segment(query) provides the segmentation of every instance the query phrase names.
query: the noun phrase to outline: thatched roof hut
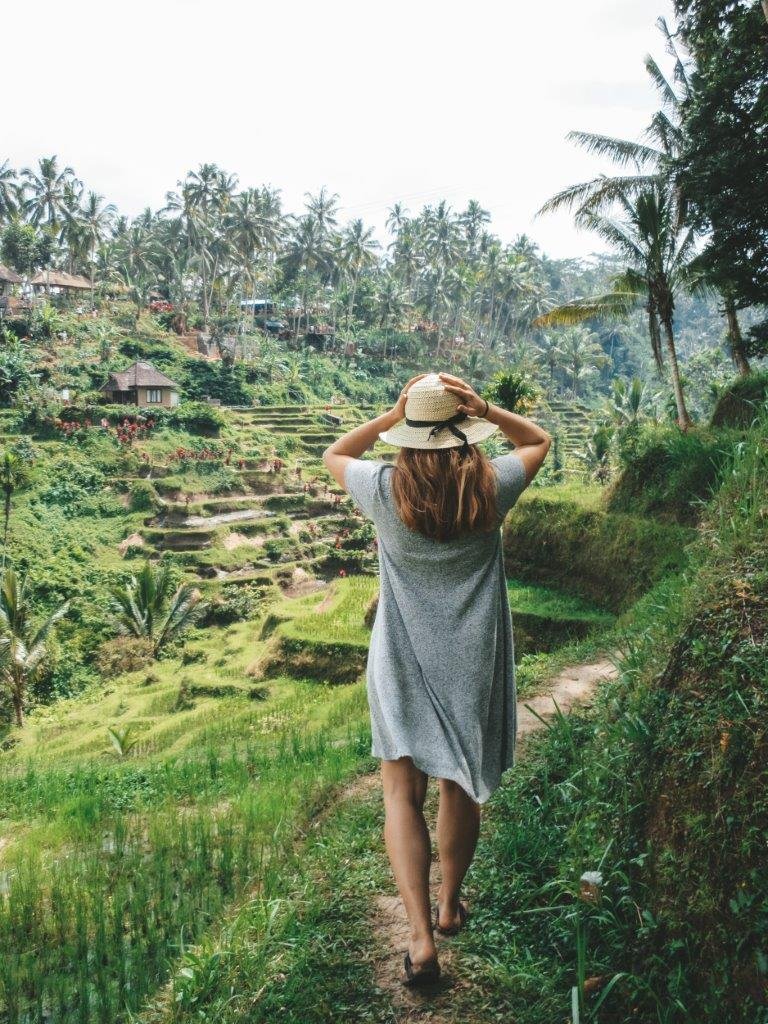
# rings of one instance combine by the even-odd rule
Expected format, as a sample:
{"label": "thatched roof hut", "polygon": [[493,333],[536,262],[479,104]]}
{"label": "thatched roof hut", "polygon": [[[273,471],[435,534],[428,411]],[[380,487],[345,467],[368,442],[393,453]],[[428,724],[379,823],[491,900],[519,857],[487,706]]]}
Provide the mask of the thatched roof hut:
{"label": "thatched roof hut", "polygon": [[10,268],[0,263],[0,281],[9,284],[22,284],[22,277]]}
{"label": "thatched roof hut", "polygon": [[92,290],[92,283],[82,275],[74,275],[64,271],[47,269],[40,271],[33,276],[30,283],[34,289],[41,289],[56,288],[64,290]]}

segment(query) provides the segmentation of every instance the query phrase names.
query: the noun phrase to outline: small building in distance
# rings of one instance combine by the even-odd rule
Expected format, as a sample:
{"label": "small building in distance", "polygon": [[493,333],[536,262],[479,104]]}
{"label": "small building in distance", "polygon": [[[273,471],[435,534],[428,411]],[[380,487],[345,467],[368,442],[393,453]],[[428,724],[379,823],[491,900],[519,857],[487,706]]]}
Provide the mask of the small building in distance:
{"label": "small building in distance", "polygon": [[13,295],[14,287],[22,283],[22,277],[10,268],[0,263],[0,311],[6,311],[11,304],[9,301]]}
{"label": "small building in distance", "polygon": [[130,404],[142,407],[161,406],[167,408],[176,406],[180,399],[180,386],[155,368],[151,363],[138,361],[124,370],[110,374],[108,380],[100,389],[106,401],[112,404]]}
{"label": "small building in distance", "polygon": [[57,294],[63,294],[92,291],[92,283],[84,276],[71,274],[64,271],[46,269],[38,272],[31,278],[30,283],[34,291]]}

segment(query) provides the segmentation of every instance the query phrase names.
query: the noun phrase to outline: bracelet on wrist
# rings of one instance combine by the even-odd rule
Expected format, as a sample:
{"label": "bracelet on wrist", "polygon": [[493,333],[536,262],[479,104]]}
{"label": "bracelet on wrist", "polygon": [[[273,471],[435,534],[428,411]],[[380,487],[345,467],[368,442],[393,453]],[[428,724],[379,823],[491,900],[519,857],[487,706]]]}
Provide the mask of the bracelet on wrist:
{"label": "bracelet on wrist", "polygon": [[486,398],[485,403],[486,401],[486,407],[483,413],[482,415],[481,413],[481,418],[485,418],[488,414],[490,406],[488,401]]}

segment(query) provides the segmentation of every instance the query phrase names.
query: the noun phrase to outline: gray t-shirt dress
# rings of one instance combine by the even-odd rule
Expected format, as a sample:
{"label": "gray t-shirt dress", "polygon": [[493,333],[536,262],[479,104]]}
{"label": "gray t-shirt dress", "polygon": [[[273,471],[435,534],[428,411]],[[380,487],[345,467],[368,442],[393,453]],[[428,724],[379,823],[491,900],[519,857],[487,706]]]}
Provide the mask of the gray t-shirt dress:
{"label": "gray t-shirt dress", "polygon": [[513,451],[490,460],[497,471],[499,528],[446,542],[435,541],[407,528],[397,514],[390,488],[393,465],[377,460],[352,459],[346,466],[344,483],[354,502],[374,524],[377,532],[380,589],[367,660],[366,680],[372,730],[372,756],[390,761],[410,755],[415,765],[430,776],[454,780],[478,803],[484,803],[501,781],[501,774],[514,763],[517,718],[513,631],[503,564],[501,526],[504,518],[526,486],[524,463]]}

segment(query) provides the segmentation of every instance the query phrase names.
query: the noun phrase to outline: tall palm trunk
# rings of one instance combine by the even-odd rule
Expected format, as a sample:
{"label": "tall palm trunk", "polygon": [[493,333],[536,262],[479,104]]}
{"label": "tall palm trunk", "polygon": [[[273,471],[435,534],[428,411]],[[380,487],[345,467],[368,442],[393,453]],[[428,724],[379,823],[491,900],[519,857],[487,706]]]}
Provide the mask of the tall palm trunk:
{"label": "tall palm trunk", "polygon": [[23,687],[17,681],[14,675],[14,682],[12,688],[12,700],[15,723],[19,728],[24,726]]}
{"label": "tall palm trunk", "polygon": [[732,359],[735,367],[741,376],[750,375],[751,369],[745,350],[734,299],[730,295],[724,297],[724,310],[728,325],[728,333]]}
{"label": "tall palm trunk", "polygon": [[672,381],[678,416],[678,424],[681,430],[686,431],[692,424],[691,420],[686,407],[682,383],[677,360],[672,319],[671,314],[662,314],[661,319],[665,337],[669,359]]}
{"label": "tall palm trunk", "polygon": [[358,280],[358,274],[356,273],[352,280],[352,285],[349,298],[346,319],[346,330],[349,331],[355,303]]}
{"label": "tall palm trunk", "polygon": [[6,486],[5,490],[4,507],[4,527],[3,542],[2,569],[5,569],[6,563],[9,526],[11,510],[11,506],[12,490]]}
{"label": "tall palm trunk", "polygon": [[661,336],[658,316],[655,304],[650,299],[647,308],[649,333],[653,355],[659,377],[663,376],[664,371],[663,356],[661,344]]}

